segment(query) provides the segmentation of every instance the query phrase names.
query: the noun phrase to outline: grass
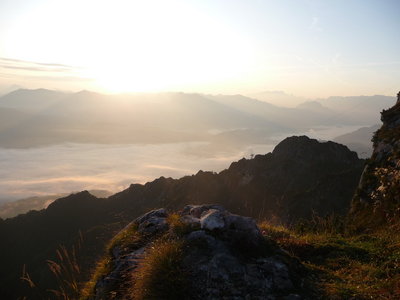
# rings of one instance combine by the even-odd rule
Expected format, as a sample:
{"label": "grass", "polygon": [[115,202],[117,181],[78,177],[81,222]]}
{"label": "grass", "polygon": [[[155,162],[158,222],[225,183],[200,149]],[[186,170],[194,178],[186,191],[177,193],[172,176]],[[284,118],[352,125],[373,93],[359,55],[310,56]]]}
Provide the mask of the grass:
{"label": "grass", "polygon": [[63,300],[75,299],[79,296],[80,292],[80,283],[82,279],[82,275],[77,257],[83,242],[83,238],[81,233],[79,233],[79,238],[77,242],[69,249],[61,244],[56,251],[57,260],[47,260],[47,264],[50,270],[55,277],[58,283],[58,289],[50,289],[49,291],[58,299],[65,299]]}
{"label": "grass", "polygon": [[[135,271],[131,290],[127,291],[116,286],[115,289],[124,294],[129,292],[128,298],[141,299],[182,299],[185,295],[185,278],[182,276],[184,273],[180,266],[184,247],[180,237],[196,229],[191,225],[182,221],[178,214],[170,214],[167,219],[168,224],[170,229],[166,237],[156,240],[147,251],[137,270]],[[99,262],[94,270],[90,280],[86,282],[80,294],[80,299],[88,299],[94,296],[96,284],[100,279],[111,272],[114,266],[114,261],[113,250],[116,248],[123,252],[138,249],[146,243],[147,237],[137,232],[137,225],[131,224],[115,236],[106,247],[106,252],[101,261]]]}
{"label": "grass", "polygon": [[156,240],[143,260],[141,265],[135,273],[133,279],[132,277],[133,283],[132,293],[133,299],[143,300],[148,299],[185,299],[187,296],[185,277],[185,273],[181,266],[181,262],[184,254],[184,243],[179,240]]}
{"label": "grass", "polygon": [[106,247],[106,252],[102,259],[98,262],[88,281],[84,285],[80,291],[79,299],[81,300],[90,298],[94,296],[95,288],[97,282],[104,276],[111,272],[113,268],[113,263],[114,257],[112,252],[114,248],[119,247],[122,251],[126,248],[137,249],[141,246],[143,237],[138,233],[136,224],[131,224],[121,231],[110,241]]}
{"label": "grass", "polygon": [[141,241],[142,237],[138,232],[137,229],[137,224],[132,223],[128,225],[125,229],[121,230],[109,243],[106,247],[106,251],[111,255],[112,254],[111,252],[115,247],[126,248],[130,247],[137,244],[137,243]]}
{"label": "grass", "polygon": [[193,231],[200,229],[200,225],[197,226],[183,221],[180,215],[176,213],[172,213],[168,215],[167,222],[169,226],[171,233],[175,234],[177,237],[181,237]]}
{"label": "grass", "polygon": [[79,299],[84,300],[84,299],[88,299],[94,296],[95,288],[97,281],[112,270],[112,260],[108,255],[104,257],[97,263],[97,264],[95,269],[89,280],[85,283],[80,293]]}
{"label": "grass", "polygon": [[[259,226],[264,236],[268,237],[272,244],[277,244],[293,256],[299,259],[306,267],[304,274],[306,281],[310,283],[318,299],[400,299],[400,230],[377,231],[364,234],[350,232],[347,228],[345,219],[337,216],[329,216],[325,218],[313,216],[310,221],[304,221],[292,226],[275,225],[267,222],[261,222]],[[135,271],[127,276],[128,287],[124,292],[126,297],[139,300],[152,299],[183,299],[188,298],[188,291],[187,272],[182,266],[181,262],[185,255],[186,245],[181,237],[196,228],[182,220],[178,214],[170,214],[167,220],[170,230],[153,242],[147,248],[144,255]],[[91,280],[87,283],[81,294],[81,299],[86,299],[92,296],[97,281],[113,269],[113,258],[112,249],[117,248],[130,250],[137,249],[147,241],[145,236],[140,235],[135,226],[129,226],[118,234],[109,244],[107,248],[107,253],[94,272]],[[271,248],[269,244],[264,248],[265,251]]]}
{"label": "grass", "polygon": [[310,281],[314,282],[323,299],[400,299],[400,232],[393,232],[379,231],[368,234],[352,234],[344,231],[341,222],[335,221],[331,218],[324,219],[318,230],[316,224],[322,220],[315,220],[308,225],[304,224],[299,227],[287,228],[289,227],[271,225],[266,222],[261,223],[260,227],[264,235],[268,236],[275,240],[281,247],[300,260],[309,270]]}

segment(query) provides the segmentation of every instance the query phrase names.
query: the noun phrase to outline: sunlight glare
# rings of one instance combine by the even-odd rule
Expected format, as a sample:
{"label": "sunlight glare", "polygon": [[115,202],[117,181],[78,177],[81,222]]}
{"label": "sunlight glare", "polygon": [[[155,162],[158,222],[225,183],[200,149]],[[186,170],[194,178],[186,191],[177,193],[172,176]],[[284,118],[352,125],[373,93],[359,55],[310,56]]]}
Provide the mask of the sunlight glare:
{"label": "sunlight glare", "polygon": [[15,23],[10,33],[7,51],[24,60],[47,62],[60,62],[80,67],[80,75],[84,78],[92,78],[96,86],[106,92],[155,91],[181,89],[192,85],[214,83],[242,76],[255,59],[252,44],[240,31],[227,23],[213,18],[206,12],[200,10],[187,1],[129,1],[125,0],[109,1],[82,1],[72,0],[67,2],[51,1],[27,13]]}

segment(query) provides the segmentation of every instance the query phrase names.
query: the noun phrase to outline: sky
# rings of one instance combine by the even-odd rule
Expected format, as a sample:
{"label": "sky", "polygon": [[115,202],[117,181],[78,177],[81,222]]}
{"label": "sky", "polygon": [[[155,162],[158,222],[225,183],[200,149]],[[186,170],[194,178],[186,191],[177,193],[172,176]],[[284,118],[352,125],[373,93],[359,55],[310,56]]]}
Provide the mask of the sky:
{"label": "sky", "polygon": [[283,91],[296,96],[312,98],[333,96],[370,95],[380,94],[394,96],[400,90],[400,0],[282,0],[278,1],[260,0],[141,0],[0,0],[0,93],[16,87],[52,89],[74,91],[85,89],[109,93],[178,91],[217,94],[248,94],[266,91]]}

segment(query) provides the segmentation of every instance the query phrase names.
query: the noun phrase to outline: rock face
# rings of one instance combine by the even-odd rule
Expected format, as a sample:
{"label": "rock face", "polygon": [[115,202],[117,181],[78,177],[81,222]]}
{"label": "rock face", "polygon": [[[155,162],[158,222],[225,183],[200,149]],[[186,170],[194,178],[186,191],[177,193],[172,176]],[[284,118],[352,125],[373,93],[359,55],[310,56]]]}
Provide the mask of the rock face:
{"label": "rock face", "polygon": [[400,93],[399,91],[397,103],[391,108],[382,112],[381,119],[383,123],[382,127],[376,132],[373,138],[374,151],[372,156],[365,168],[360,181],[359,186],[352,202],[352,206],[350,214],[351,223],[359,230],[374,229],[383,225],[400,224]]}
{"label": "rock face", "polygon": [[[133,278],[128,282],[134,282],[141,265],[147,258],[147,254],[151,247],[156,247],[153,240],[161,238],[170,241],[176,240],[183,241],[184,254],[179,262],[186,277],[186,283],[184,299],[307,299],[301,276],[304,269],[297,260],[292,258],[266,237],[262,235],[254,220],[250,218],[232,214],[219,205],[188,205],[179,214],[179,222],[187,225],[190,229],[177,236],[172,224],[168,223],[168,216],[163,209],[152,211],[138,218],[128,226],[136,226],[138,232],[145,240],[144,245],[139,248],[126,249],[123,251],[112,249],[113,270],[98,280],[92,299],[135,299],[135,293],[125,292],[132,289],[124,283],[124,278]],[[167,295],[159,295],[158,299],[169,299]],[[167,288],[174,289],[174,285]],[[120,249],[121,245],[114,248]]]}

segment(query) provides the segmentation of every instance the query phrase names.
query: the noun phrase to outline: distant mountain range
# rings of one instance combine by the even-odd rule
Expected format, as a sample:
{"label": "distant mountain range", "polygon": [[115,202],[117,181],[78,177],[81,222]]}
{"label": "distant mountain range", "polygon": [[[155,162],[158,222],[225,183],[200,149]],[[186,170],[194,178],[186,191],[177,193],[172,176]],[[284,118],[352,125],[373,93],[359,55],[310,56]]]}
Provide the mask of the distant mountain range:
{"label": "distant mountain range", "polygon": [[241,145],[244,136],[247,143],[263,143],[279,136],[303,132],[319,126],[354,125],[364,125],[369,126],[378,123],[378,111],[391,106],[395,101],[394,97],[381,96],[361,97],[335,97],[302,104],[294,108],[281,107],[240,95],[213,95],[174,93],[119,95],[104,95],[87,91],[75,93],[67,93],[42,89],[34,90],[20,89],[0,97],[0,147],[15,148],[36,147],[69,142],[84,143],[122,144],[127,143],[166,143],[196,141],[212,142],[219,138],[217,135],[223,133],[233,145]]}
{"label": "distant mountain range", "polygon": [[[7,202],[0,205],[0,218],[4,219],[14,217],[20,214],[26,213],[32,210],[39,210],[44,209],[56,199],[68,196],[68,194],[53,194],[55,195],[36,196]],[[90,190],[89,192],[93,195],[100,198],[104,198],[109,196],[113,193],[105,190]]]}
{"label": "distant mountain range", "polygon": [[371,156],[373,148],[372,137],[376,131],[380,128],[380,125],[375,125],[368,127],[363,127],[355,131],[336,137],[333,141],[343,144],[349,147],[349,149],[358,153],[359,157],[363,158],[367,158]]}

